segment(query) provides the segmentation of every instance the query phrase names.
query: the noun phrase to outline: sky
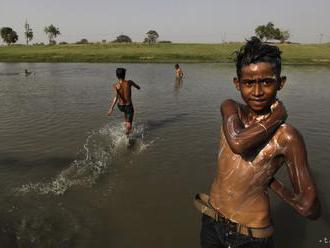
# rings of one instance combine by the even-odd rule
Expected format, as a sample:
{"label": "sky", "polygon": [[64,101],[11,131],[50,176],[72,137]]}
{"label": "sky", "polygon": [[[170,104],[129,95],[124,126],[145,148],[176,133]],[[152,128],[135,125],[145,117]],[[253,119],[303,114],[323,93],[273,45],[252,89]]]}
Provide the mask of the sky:
{"label": "sky", "polygon": [[290,41],[305,43],[318,43],[330,42],[330,0],[198,0],[75,0],[0,0],[0,27],[11,27],[16,31],[19,37],[18,43],[24,43],[24,24],[27,19],[35,35],[32,43],[41,42],[47,43],[48,39],[44,32],[44,27],[52,24],[60,30],[61,34],[56,41],[76,42],[84,38],[91,42],[95,42],[103,40],[112,41],[119,35],[123,34],[127,35],[137,42],[143,41],[146,32],[150,30],[156,30],[160,35],[159,39],[175,42],[202,43],[217,43],[235,41],[242,41],[254,35],[254,29],[259,25],[265,25],[270,21],[282,30],[287,30],[291,33]]}

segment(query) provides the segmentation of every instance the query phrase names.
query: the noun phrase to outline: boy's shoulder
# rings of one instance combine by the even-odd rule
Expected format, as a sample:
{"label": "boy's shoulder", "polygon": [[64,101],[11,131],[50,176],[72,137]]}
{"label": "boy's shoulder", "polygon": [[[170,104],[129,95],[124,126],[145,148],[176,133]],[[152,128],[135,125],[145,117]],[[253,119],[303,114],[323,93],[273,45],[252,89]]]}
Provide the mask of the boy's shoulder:
{"label": "boy's shoulder", "polygon": [[240,113],[242,111],[246,110],[247,106],[244,104],[238,102],[232,99],[226,99],[221,103],[220,108],[221,112],[224,113],[226,109],[227,110],[230,110],[230,112],[236,112]]}
{"label": "boy's shoulder", "polygon": [[118,82],[116,82],[112,85],[113,89],[119,90],[120,88],[120,83]]}
{"label": "boy's shoulder", "polygon": [[283,123],[278,129],[275,134],[279,139],[282,142],[286,145],[287,145],[294,142],[304,143],[302,134],[298,131],[299,130],[292,125],[293,124],[287,123]]}

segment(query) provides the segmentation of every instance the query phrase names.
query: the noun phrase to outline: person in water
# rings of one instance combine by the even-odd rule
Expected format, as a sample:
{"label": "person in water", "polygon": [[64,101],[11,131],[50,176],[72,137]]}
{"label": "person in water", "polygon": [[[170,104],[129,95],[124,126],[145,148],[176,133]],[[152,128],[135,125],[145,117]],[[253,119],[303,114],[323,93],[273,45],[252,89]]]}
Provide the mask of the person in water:
{"label": "person in water", "polygon": [[180,68],[179,64],[177,64],[175,65],[176,79],[182,79],[184,74],[183,73],[182,69]]}
{"label": "person in water", "polygon": [[25,76],[28,76],[32,74],[32,72],[27,70],[27,69],[24,70]]}
{"label": "person in water", "polygon": [[[270,188],[286,203],[292,207],[301,215],[314,220],[320,216],[320,206],[316,186],[309,169],[306,150],[303,138],[296,128],[286,122],[287,114],[283,103],[276,98],[277,91],[281,90],[285,83],[287,77],[281,76],[281,56],[278,48],[261,42],[258,38],[252,37],[236,54],[236,66],[237,76],[233,80],[235,86],[246,104],[242,104],[230,99],[223,102],[221,106],[221,113],[223,121],[221,130],[217,170],[216,175],[210,189],[210,195],[204,194],[198,194],[195,198],[195,205],[202,213],[201,244],[202,248],[217,247],[274,247],[272,238],[273,230],[268,192]],[[292,186],[292,190],[286,187],[275,175],[282,166],[286,166]]]}
{"label": "person in water", "polygon": [[117,106],[120,111],[124,113],[125,123],[126,128],[125,133],[127,135],[131,132],[132,128],[132,124],[134,115],[134,109],[132,101],[131,90],[132,86],[138,89],[139,91],[140,87],[140,86],[131,80],[125,80],[126,73],[126,69],[124,68],[117,68],[116,71],[116,75],[118,79],[117,83],[113,84],[113,89],[115,93],[115,97],[114,98],[107,114],[109,116],[111,116],[114,110],[114,108],[117,102],[118,102]]}

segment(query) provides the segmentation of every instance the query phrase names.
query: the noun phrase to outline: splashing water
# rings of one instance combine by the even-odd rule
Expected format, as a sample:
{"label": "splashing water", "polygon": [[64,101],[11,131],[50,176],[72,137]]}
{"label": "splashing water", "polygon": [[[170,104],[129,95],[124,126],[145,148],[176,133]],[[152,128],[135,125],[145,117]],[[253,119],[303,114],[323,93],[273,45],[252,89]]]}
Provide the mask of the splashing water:
{"label": "splashing water", "polygon": [[105,125],[104,127],[96,131],[91,131],[82,149],[78,154],[78,158],[71,163],[68,168],[64,169],[53,181],[46,183],[31,183],[23,185],[14,191],[19,194],[25,194],[30,192],[34,192],[40,194],[49,194],[60,195],[64,193],[73,186],[92,186],[96,181],[110,166],[114,158],[124,152],[127,152],[130,140],[134,140],[134,146],[129,149],[134,154],[140,153],[153,143],[152,141],[147,144],[143,142],[144,127],[141,125],[135,127],[133,132],[128,138],[123,131],[123,126],[119,125],[110,127],[109,125]]}

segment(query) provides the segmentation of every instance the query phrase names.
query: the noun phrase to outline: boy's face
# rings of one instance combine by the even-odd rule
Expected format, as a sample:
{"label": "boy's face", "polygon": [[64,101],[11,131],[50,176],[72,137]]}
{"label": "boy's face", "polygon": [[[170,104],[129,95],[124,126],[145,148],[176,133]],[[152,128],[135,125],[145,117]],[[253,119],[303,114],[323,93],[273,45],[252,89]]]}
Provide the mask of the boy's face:
{"label": "boy's face", "polygon": [[260,62],[256,64],[250,64],[243,67],[242,66],[240,79],[234,78],[234,83],[236,87],[241,93],[243,99],[252,111],[258,113],[268,111],[270,107],[276,98],[277,91],[281,89],[285,82],[286,78],[284,77],[277,79],[275,74],[271,63],[264,62]]}

